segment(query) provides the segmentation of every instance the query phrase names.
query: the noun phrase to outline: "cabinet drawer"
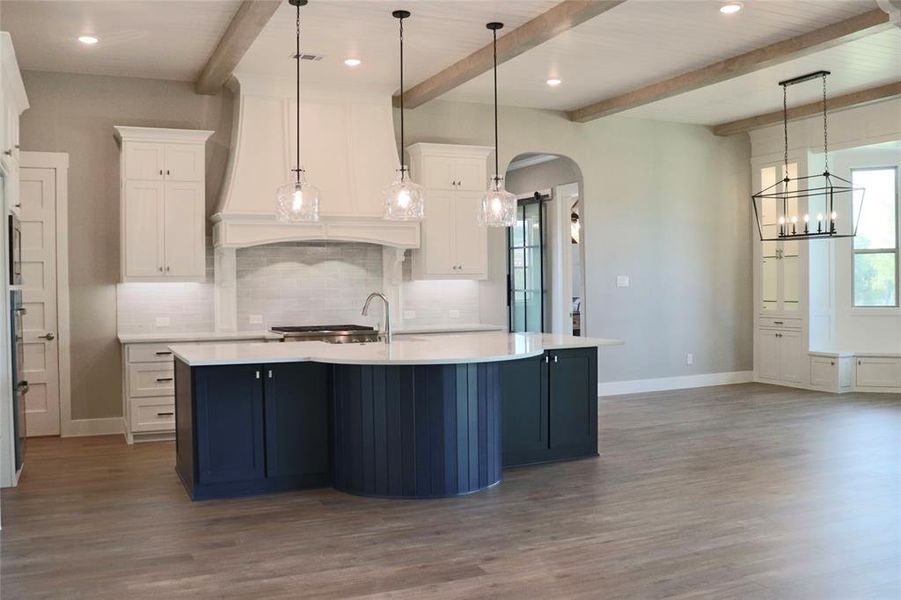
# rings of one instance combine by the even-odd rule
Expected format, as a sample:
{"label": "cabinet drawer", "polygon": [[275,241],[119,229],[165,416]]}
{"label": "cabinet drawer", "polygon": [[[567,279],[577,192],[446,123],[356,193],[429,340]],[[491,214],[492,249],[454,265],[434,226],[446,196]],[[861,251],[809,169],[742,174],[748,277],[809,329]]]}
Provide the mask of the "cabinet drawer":
{"label": "cabinet drawer", "polygon": [[159,364],[146,363],[142,364],[129,364],[128,391],[130,397],[174,395],[174,369],[172,364]]}
{"label": "cabinet drawer", "polygon": [[884,387],[888,388],[901,387],[901,359],[891,358],[861,358],[857,360],[857,386],[862,387]]}
{"label": "cabinet drawer", "polygon": [[801,329],[801,319],[795,318],[763,317],[759,317],[759,327],[764,328],[791,329]]}
{"label": "cabinet drawer", "polygon": [[175,409],[174,396],[160,397],[136,398],[131,400],[131,432],[162,431],[175,431]]}
{"label": "cabinet drawer", "polygon": [[172,353],[168,348],[169,344],[129,344],[127,347],[127,362],[132,363],[163,362],[171,362],[173,357]]}

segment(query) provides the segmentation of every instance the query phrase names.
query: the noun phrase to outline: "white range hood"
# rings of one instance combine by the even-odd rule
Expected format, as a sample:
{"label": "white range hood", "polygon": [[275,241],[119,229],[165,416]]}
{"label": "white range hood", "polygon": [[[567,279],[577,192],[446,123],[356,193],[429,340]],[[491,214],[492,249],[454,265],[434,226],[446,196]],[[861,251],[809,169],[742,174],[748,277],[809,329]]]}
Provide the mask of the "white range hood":
{"label": "white range hood", "polygon": [[397,153],[390,96],[357,90],[331,90],[303,88],[301,107],[301,165],[305,168],[309,182],[320,189],[320,221],[316,223],[288,224],[278,222],[275,217],[276,189],[288,181],[295,161],[295,119],[294,82],[236,75],[230,86],[235,96],[235,113],[229,162],[218,208],[212,219],[214,245],[218,248],[236,248],[287,241],[324,240],[366,242],[399,248],[417,248],[421,244],[419,223],[383,221],[380,192],[391,183],[399,164]]}

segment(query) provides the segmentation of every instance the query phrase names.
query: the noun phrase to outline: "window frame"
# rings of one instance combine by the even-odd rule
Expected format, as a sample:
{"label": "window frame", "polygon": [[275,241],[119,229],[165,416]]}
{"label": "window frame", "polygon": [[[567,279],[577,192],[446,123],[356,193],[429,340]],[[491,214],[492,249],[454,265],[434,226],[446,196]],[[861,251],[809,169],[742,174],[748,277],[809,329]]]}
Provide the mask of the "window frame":
{"label": "window frame", "polygon": [[[853,184],[855,172],[876,171],[890,171],[894,172],[895,232],[894,248],[875,248],[859,249],[855,248],[853,237],[850,246],[851,250],[850,281],[851,296],[850,301],[852,310],[865,312],[878,311],[897,311],[901,306],[901,265],[901,189],[901,179],[899,175],[899,165],[886,165],[882,166],[850,167],[850,178]],[[856,255],[875,254],[893,254],[895,258],[895,303],[891,305],[856,305]],[[862,207],[866,206],[866,196]]]}

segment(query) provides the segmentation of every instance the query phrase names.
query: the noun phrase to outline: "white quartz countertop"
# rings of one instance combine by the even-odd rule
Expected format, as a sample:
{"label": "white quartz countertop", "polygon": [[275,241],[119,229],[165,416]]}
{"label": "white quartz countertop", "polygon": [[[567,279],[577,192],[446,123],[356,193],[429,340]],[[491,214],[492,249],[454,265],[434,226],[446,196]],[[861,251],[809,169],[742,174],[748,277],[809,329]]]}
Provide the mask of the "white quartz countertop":
{"label": "white quartz countertop", "polygon": [[293,362],[315,362],[335,364],[403,365],[422,364],[449,364],[505,361],[537,356],[548,350],[554,350],[619,345],[623,344],[623,340],[579,337],[551,334],[486,332],[462,334],[441,334],[397,337],[390,345],[380,342],[361,344],[332,344],[317,341],[305,342],[266,343],[258,342],[235,342],[199,345],[176,344],[169,347],[176,357],[191,366]]}
{"label": "white quartz countertop", "polygon": [[194,342],[208,341],[249,340],[282,340],[282,335],[260,330],[262,331],[236,332],[211,332],[177,333],[146,333],[118,334],[118,338],[121,344],[140,343]]}

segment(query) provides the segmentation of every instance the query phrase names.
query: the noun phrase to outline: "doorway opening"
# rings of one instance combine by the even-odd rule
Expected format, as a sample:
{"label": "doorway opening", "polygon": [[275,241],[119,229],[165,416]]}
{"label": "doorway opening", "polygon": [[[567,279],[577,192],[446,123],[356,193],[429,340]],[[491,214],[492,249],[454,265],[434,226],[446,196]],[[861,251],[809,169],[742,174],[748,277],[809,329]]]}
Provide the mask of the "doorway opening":
{"label": "doorway opening", "polygon": [[573,160],[565,156],[546,153],[527,153],[516,156],[507,167],[505,187],[519,198],[517,224],[508,231],[508,272],[507,295],[510,332],[548,332],[583,336],[586,328],[584,281],[584,218],[581,170]]}

